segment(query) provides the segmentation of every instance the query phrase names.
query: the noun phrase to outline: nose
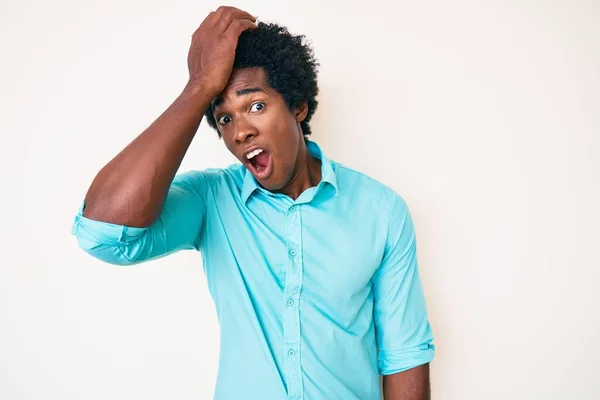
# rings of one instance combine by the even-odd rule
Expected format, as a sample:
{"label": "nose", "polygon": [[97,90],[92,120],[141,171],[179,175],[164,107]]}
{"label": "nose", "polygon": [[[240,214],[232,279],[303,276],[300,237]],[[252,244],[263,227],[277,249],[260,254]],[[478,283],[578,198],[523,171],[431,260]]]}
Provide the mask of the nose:
{"label": "nose", "polygon": [[244,118],[237,118],[235,125],[234,139],[238,144],[243,143],[247,141],[251,138],[257,136],[257,131],[255,127]]}

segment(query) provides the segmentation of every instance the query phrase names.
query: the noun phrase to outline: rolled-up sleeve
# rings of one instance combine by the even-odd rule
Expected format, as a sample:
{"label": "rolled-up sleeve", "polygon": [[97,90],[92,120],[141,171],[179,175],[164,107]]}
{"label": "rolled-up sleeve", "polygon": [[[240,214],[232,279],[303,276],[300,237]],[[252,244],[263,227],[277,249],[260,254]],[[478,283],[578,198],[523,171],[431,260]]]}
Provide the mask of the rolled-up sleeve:
{"label": "rolled-up sleeve", "polygon": [[90,255],[105,262],[118,265],[130,265],[158,258],[179,250],[199,248],[205,214],[205,187],[203,178],[201,173],[197,171],[190,171],[176,175],[169,189],[163,208],[159,217],[151,226],[142,228],[114,224],[93,220],[82,216],[86,204],[82,204],[72,226],[72,233],[76,236],[79,246]]}
{"label": "rolled-up sleeve", "polygon": [[389,201],[388,234],[383,259],[373,278],[373,286],[375,302],[374,317],[377,335],[379,371],[383,376],[404,371],[433,361],[435,350],[432,331],[428,318],[425,299],[418,271],[416,238],[412,219],[405,201],[395,193],[391,191]]}

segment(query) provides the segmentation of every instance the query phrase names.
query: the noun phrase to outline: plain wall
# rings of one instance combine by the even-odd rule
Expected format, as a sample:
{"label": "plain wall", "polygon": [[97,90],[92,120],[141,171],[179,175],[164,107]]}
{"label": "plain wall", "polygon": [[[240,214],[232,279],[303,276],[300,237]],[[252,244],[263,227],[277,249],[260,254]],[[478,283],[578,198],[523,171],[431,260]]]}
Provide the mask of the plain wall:
{"label": "plain wall", "polygon": [[[313,124],[314,137],[329,157],[365,173],[395,189],[407,202],[415,219],[419,264],[438,350],[432,368],[433,400],[599,399],[600,257],[600,2],[592,1],[337,2],[321,0],[298,2],[270,0],[232,2],[265,20],[279,22],[310,39],[321,64],[319,105]],[[180,93],[187,80],[187,54],[192,34],[217,1],[49,1],[1,2],[0,7],[0,132],[2,231],[0,258],[0,400],[212,399],[218,356],[218,324],[197,252],[182,252],[154,262],[121,268],[101,263],[79,249],[70,231],[75,214],[95,173],[155,119]],[[235,161],[213,131],[203,122],[180,170],[224,167]]]}

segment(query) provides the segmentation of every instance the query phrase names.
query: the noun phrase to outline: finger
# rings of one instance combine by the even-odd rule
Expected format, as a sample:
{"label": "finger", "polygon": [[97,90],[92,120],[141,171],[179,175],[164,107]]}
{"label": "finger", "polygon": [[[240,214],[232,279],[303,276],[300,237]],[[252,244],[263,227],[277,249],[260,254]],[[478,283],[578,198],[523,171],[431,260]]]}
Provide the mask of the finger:
{"label": "finger", "polygon": [[213,26],[214,26],[214,21],[217,20],[216,17],[216,13],[217,12],[213,11],[209,13],[201,23],[194,33],[198,32],[199,28],[206,25]]}
{"label": "finger", "polygon": [[222,15],[224,10],[220,7],[213,11],[212,11],[208,14],[204,20],[204,22],[211,26],[215,26],[217,22],[218,22]]}
{"label": "finger", "polygon": [[221,18],[230,14],[235,18],[249,19],[254,21],[255,17],[251,14],[235,7],[224,6],[220,6],[215,13],[219,18]]}
{"label": "finger", "polygon": [[215,10],[209,13],[207,17],[205,18],[204,22],[213,27],[217,25],[219,21],[227,10],[233,8],[233,7],[224,6],[220,6]]}
{"label": "finger", "polygon": [[232,7],[225,7],[219,16],[218,12],[216,13],[219,17],[218,22],[216,22],[217,29],[221,32],[225,32],[228,28],[233,20],[238,19],[245,19],[254,22],[256,21],[256,17],[245,11]]}
{"label": "finger", "polygon": [[254,21],[247,19],[234,19],[230,24],[225,33],[226,36],[232,40],[235,40],[236,42],[240,34],[244,31],[251,29],[256,29],[257,25]]}

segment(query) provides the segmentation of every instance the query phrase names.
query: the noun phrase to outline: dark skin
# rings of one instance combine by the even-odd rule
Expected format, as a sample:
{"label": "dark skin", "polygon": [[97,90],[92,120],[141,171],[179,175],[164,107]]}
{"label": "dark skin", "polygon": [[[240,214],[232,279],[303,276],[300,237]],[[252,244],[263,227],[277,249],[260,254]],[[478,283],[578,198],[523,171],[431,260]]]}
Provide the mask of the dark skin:
{"label": "dark skin", "polygon": [[[218,97],[218,105],[213,110],[217,126],[228,149],[243,165],[248,163],[246,156],[248,148],[258,146],[270,152],[275,166],[272,174],[266,179],[257,181],[265,188],[273,192],[282,192],[295,200],[305,190],[318,184],[321,178],[320,162],[309,154],[304,141],[300,124],[306,116],[307,104],[305,103],[293,111],[289,110],[282,96],[268,85],[264,71],[259,68],[235,70],[225,89]],[[384,400],[429,400],[429,363],[409,370],[383,377]]]}
{"label": "dark skin", "polygon": [[218,97],[219,105],[214,108],[213,113],[223,140],[227,148],[243,164],[250,167],[247,156],[249,149],[258,147],[268,153],[273,164],[272,173],[264,178],[254,175],[260,185],[269,191],[282,193],[296,200],[305,190],[318,184],[321,179],[321,170],[320,161],[311,156],[307,149],[300,124],[306,116],[308,109],[306,101],[295,109],[290,111],[282,96],[268,85],[263,68],[248,68],[234,71],[225,89]]}
{"label": "dark skin", "polygon": [[402,372],[394,374],[383,376],[383,391],[385,400],[430,400],[429,364],[425,364]]}
{"label": "dark skin", "polygon": [[189,79],[182,92],[170,107],[101,170],[95,178],[86,195],[84,216],[95,220],[136,227],[149,227],[160,215],[171,183],[199,126],[205,111],[216,96],[223,91],[231,75],[239,35],[245,30],[256,28],[255,18],[247,12],[231,7],[222,7],[208,15],[193,35],[188,57]]}
{"label": "dark skin", "polygon": [[[254,174],[260,185],[269,191],[282,193],[295,200],[307,189],[318,184],[321,179],[320,161],[311,156],[307,150],[300,124],[307,115],[307,102],[290,110],[282,96],[268,85],[264,70],[260,68],[232,70],[238,37],[245,29],[255,29],[255,19],[251,14],[232,7],[222,7],[208,15],[193,35],[188,57],[189,80],[176,100],[143,132],[104,167],[100,171],[92,182],[85,199],[84,217],[100,221],[136,227],[148,227],[159,218],[171,183],[194,137],[206,110],[219,99],[213,113],[226,148],[244,164],[248,166],[247,153],[249,149],[258,147],[268,153],[272,167],[267,175]],[[384,377],[384,400],[429,400],[429,366],[425,365]]]}

